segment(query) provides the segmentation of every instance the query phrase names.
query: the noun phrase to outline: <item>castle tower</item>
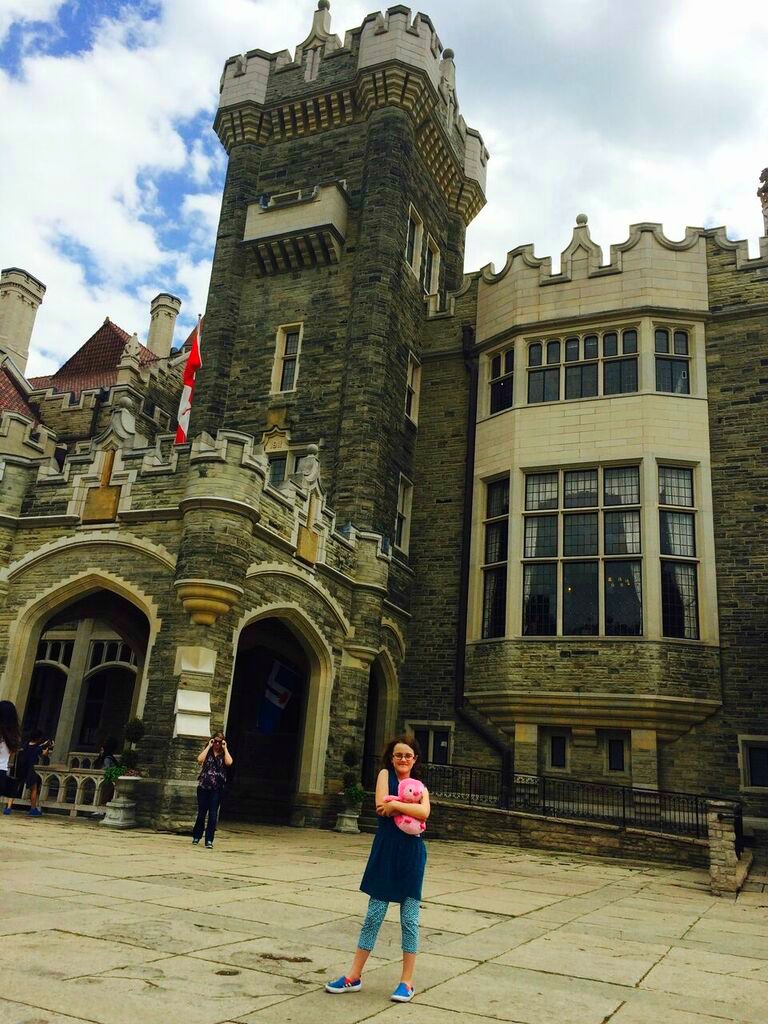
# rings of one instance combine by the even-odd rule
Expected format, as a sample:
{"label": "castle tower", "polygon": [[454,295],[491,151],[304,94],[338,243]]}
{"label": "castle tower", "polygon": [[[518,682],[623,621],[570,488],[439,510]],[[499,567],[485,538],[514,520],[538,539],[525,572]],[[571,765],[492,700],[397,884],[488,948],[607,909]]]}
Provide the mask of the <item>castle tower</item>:
{"label": "castle tower", "polygon": [[6,353],[12,357],[18,369],[24,372],[28,357],[29,345],[37,311],[43,299],[46,289],[44,285],[29,273],[21,269],[13,267],[0,271],[0,352]]}
{"label": "castle tower", "polygon": [[400,6],[369,16],[342,41],[332,33],[328,0],[320,0],[309,35],[292,55],[254,50],[226,61],[215,128],[229,158],[206,316],[205,362],[198,380],[191,434],[225,428],[260,435],[270,427],[287,432],[292,450],[319,443],[324,485],[340,519],[394,540],[400,479],[411,480],[416,424],[406,409],[406,397],[420,358],[419,335],[428,304],[462,281],[465,228],[483,205],[487,149],[457,111],[453,51],[444,50],[430,19]]}
{"label": "castle tower", "polygon": [[150,326],[147,341],[147,347],[159,358],[167,358],[171,350],[176,319],[181,307],[181,300],[174,296],[166,293],[159,293],[150,303]]}

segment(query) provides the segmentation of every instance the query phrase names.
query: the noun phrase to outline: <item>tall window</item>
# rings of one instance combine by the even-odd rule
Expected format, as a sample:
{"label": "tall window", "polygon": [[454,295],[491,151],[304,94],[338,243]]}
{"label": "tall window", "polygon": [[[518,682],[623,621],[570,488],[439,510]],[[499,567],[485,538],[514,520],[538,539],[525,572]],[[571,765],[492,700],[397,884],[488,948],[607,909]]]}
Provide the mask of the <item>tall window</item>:
{"label": "tall window", "polygon": [[287,454],[276,454],[268,457],[269,465],[269,484],[276,487],[283,483],[286,479],[288,458]]}
{"label": "tall window", "polygon": [[497,353],[490,358],[490,414],[505,410],[511,407],[513,402],[514,349],[510,348],[504,351]]}
{"label": "tall window", "polygon": [[486,484],[486,501],[484,535],[482,637],[487,638],[504,636],[506,631],[506,601],[509,523],[509,478]]}
{"label": "tall window", "polygon": [[656,391],[678,394],[690,394],[690,368],[689,333],[684,330],[672,330],[660,328],[655,330],[656,374]]}
{"label": "tall window", "polygon": [[423,221],[411,205],[409,212],[405,254],[405,261],[418,278],[421,264],[421,257],[423,230]]}
{"label": "tall window", "polygon": [[395,528],[395,546],[407,554],[409,546],[411,513],[413,486],[409,480],[401,475],[398,490],[398,498]]}
{"label": "tall window", "polygon": [[642,635],[640,495],[638,466],[557,471],[527,475],[523,535],[523,635]]}
{"label": "tall window", "polygon": [[659,502],[662,608],[662,631],[665,636],[699,640],[699,624],[697,590],[697,559],[693,471],[689,468],[659,466]]}
{"label": "tall window", "polygon": [[276,342],[276,355],[272,380],[272,393],[287,392],[296,390],[302,335],[302,324],[279,327]]}
{"label": "tall window", "polygon": [[423,271],[422,280],[424,292],[428,295],[433,295],[438,291],[439,283],[440,251],[432,237],[428,235],[424,251]]}
{"label": "tall window", "polygon": [[569,400],[636,392],[638,388],[638,333],[634,328],[621,331],[615,330],[534,342],[528,346],[528,402],[531,404],[558,400],[562,397]]}
{"label": "tall window", "polygon": [[405,413],[414,423],[418,423],[418,411],[420,395],[420,387],[421,367],[419,362],[413,354],[409,353],[408,359],[406,392],[405,401]]}

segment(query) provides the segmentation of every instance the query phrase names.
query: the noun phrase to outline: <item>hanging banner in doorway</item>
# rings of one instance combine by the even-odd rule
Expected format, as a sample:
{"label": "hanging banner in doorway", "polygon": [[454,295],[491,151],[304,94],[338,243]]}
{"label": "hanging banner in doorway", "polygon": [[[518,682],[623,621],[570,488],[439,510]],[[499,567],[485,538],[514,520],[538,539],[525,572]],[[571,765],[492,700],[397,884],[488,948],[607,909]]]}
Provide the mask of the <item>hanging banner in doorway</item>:
{"label": "hanging banner in doorway", "polygon": [[257,727],[259,732],[266,734],[272,734],[277,730],[283,712],[294,693],[299,687],[301,680],[301,675],[292,668],[275,660],[267,681],[264,696],[260,707]]}

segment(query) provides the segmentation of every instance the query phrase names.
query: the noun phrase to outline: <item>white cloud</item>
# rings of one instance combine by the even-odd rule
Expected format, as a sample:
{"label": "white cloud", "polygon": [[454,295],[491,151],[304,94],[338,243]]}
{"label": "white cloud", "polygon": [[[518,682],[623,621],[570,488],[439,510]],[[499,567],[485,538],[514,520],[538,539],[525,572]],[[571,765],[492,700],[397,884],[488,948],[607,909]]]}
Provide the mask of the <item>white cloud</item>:
{"label": "white cloud", "polygon": [[66,0],[0,0],[0,43],[4,39],[13,24],[18,23],[29,23],[39,21],[49,21],[55,16],[59,8],[63,6]]}
{"label": "white cloud", "polygon": [[[576,212],[588,212],[593,235],[604,248],[625,238],[630,221],[662,220],[669,236],[680,237],[686,224],[726,222],[733,236],[755,238],[762,224],[755,192],[758,172],[768,159],[768,94],[762,86],[766,29],[761,1],[747,0],[725,8],[714,0],[647,0],[636,6],[601,0],[520,0],[504,7],[493,0],[440,0],[431,11],[442,42],[456,48],[459,97],[468,122],[482,131],[491,151],[488,206],[468,232],[467,265],[470,270],[492,260],[500,267],[509,248],[535,241],[537,254],[557,256],[568,242]],[[308,33],[315,0],[291,4],[270,0],[161,0],[157,20],[142,21],[143,6],[124,4],[119,18],[96,25],[87,51],[55,57],[34,46],[24,50],[17,74],[0,73],[0,240],[0,265],[23,265],[49,286],[33,340],[31,373],[52,359],[63,360],[109,315],[128,330],[147,331],[149,299],[161,289],[180,293],[185,302],[177,342],[205,303],[220,198],[214,185],[226,159],[210,129],[224,59],[247,49],[292,50]],[[53,18],[62,0],[0,0],[0,38],[13,21]],[[333,0],[334,29],[340,33],[360,23],[371,6],[354,0]],[[188,235],[188,244],[179,244],[179,228]]]}

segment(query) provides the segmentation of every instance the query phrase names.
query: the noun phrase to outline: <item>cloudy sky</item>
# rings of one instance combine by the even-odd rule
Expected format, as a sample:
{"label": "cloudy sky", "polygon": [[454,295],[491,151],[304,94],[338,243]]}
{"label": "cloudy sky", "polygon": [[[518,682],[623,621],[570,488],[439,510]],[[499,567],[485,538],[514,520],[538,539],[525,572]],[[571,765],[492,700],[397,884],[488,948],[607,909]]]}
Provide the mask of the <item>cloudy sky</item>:
{"label": "cloudy sky", "polygon": [[[49,288],[37,320],[28,373],[50,373],[95,330],[107,315],[131,332],[146,335],[149,299],[159,291],[172,291],[184,300],[177,336],[180,340],[204,308],[225,158],[211,127],[225,58],[251,48],[292,49],[308,34],[315,0],[0,0],[0,266],[23,266]],[[670,237],[681,238],[685,226],[726,224],[731,238],[748,238],[753,253],[763,224],[755,193],[759,171],[768,164],[768,91],[765,78],[768,24],[762,0],[427,0],[420,6],[432,16],[443,44],[455,50],[460,105],[468,123],[481,131],[490,150],[488,204],[468,234],[467,269],[504,262],[506,250],[533,241],[538,255],[557,255],[567,244],[576,213],[587,212],[593,236],[604,248],[625,238],[630,222],[661,221]],[[355,0],[332,0],[333,27],[341,36],[375,6]]]}

